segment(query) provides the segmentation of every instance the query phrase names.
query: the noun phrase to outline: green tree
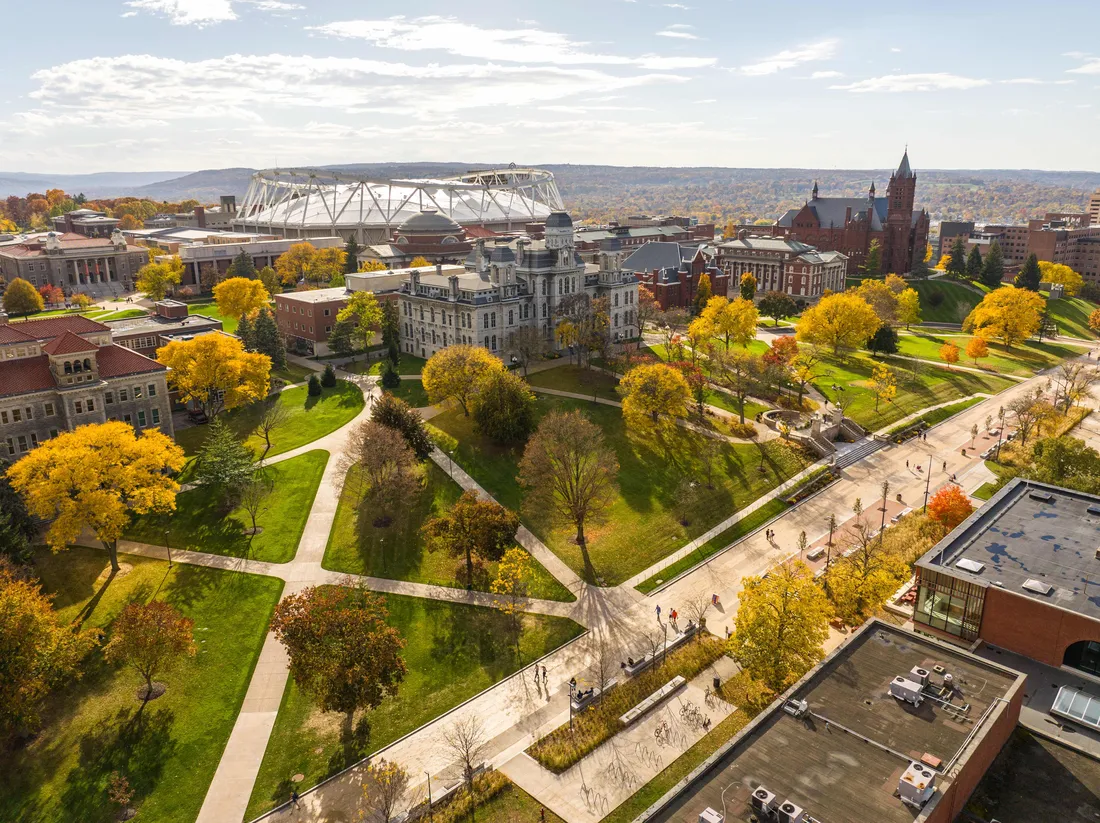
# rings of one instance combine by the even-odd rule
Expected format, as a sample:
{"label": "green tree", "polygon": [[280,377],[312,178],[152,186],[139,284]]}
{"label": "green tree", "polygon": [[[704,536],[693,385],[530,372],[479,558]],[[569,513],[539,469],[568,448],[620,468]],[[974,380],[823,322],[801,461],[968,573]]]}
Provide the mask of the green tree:
{"label": "green tree", "polygon": [[281,291],[281,285],[279,276],[275,269],[269,266],[266,266],[258,272],[258,278],[267,290],[269,294],[275,294]]}
{"label": "green tree", "polygon": [[126,605],[111,626],[111,637],[103,649],[104,655],[108,661],[129,666],[137,671],[146,682],[142,694],[143,703],[154,697],[154,678],[182,656],[195,656],[196,648],[193,635],[194,621],[183,616],[175,607],[161,600],[154,600],[148,603],[132,602]]}
{"label": "green tree", "polygon": [[357,242],[354,237],[349,237],[345,246],[345,259],[344,274],[355,273],[358,271],[358,257],[359,247]]}
{"label": "green tree", "polygon": [[382,328],[383,313],[373,293],[366,291],[359,291],[351,294],[344,308],[340,309],[337,315],[337,321],[352,321],[354,325],[353,340],[357,343],[359,348],[367,348],[371,343],[375,334]]}
{"label": "green tree", "polygon": [[711,279],[708,274],[704,273],[699,278],[693,303],[694,314],[700,315],[713,295]]}
{"label": "green tree", "polygon": [[878,240],[872,240],[865,258],[864,264],[860,267],[860,271],[869,278],[873,278],[878,277],[881,272],[882,264],[882,253],[881,246]]}
{"label": "green tree", "polygon": [[1041,279],[1041,271],[1038,259],[1036,254],[1030,254],[1021,270],[1016,276],[1014,281],[1014,285],[1019,288],[1027,289],[1033,292],[1038,292]]}
{"label": "green tree", "polygon": [[467,490],[445,514],[430,519],[422,528],[422,534],[431,550],[442,550],[456,557],[465,557],[466,583],[470,586],[474,581],[474,558],[484,561],[496,561],[501,559],[508,548],[514,545],[519,523],[518,516],[494,501],[481,499],[475,491]]}
{"label": "green tree", "polygon": [[336,320],[333,324],[328,339],[329,346],[334,353],[341,356],[349,356],[354,350],[354,344],[355,322],[351,320]]}
{"label": "green tree", "polygon": [[748,301],[752,301],[755,296],[757,285],[756,279],[750,272],[746,272],[741,276],[739,285],[740,289],[740,294],[742,298]]}
{"label": "green tree", "polygon": [[428,434],[419,412],[412,408],[403,400],[387,392],[382,394],[372,405],[371,420],[382,425],[398,431],[419,461],[424,461],[431,455],[434,445]]}
{"label": "green tree", "polygon": [[197,458],[195,481],[198,485],[215,489],[219,494],[226,512],[235,507],[240,489],[253,474],[255,456],[250,448],[236,438],[233,432],[219,416],[209,426],[209,432]]}
{"label": "green tree", "polygon": [[926,260],[922,255],[918,253],[915,258],[910,268],[910,277],[916,279],[927,279],[931,273]]}
{"label": "green tree", "polygon": [[964,279],[966,275],[967,255],[964,239],[962,235],[957,235],[953,243],[950,253],[950,259],[947,264],[946,272],[949,277],[958,280]]}
{"label": "green tree", "polygon": [[261,307],[257,314],[254,323],[254,329],[255,349],[260,353],[265,354],[271,359],[271,370],[283,370],[287,368],[287,364],[285,344],[282,336],[278,329],[273,313],[266,307]]}
{"label": "green tree", "polygon": [[31,542],[36,535],[37,529],[34,520],[30,517],[23,500],[12,486],[6,474],[8,464],[0,459],[0,556],[7,556],[17,563],[23,564],[29,562],[31,551]]}
{"label": "green tree", "polygon": [[320,397],[323,393],[320,381],[316,373],[312,373],[309,378],[307,385],[307,393],[309,397]]}
{"label": "green tree", "polygon": [[227,274],[227,278],[241,277],[249,279],[257,279],[258,273],[254,263],[252,257],[244,248],[235,256],[228,269]]}
{"label": "green tree", "polygon": [[478,387],[473,415],[477,431],[498,443],[513,443],[525,441],[535,427],[535,397],[525,380],[513,372],[493,369],[483,376]]}
{"label": "green tree", "polygon": [[253,321],[247,314],[240,317],[236,332],[237,337],[240,339],[245,349],[252,352],[257,351],[255,330]]}
{"label": "green tree", "polygon": [[320,380],[322,387],[328,388],[332,388],[336,386],[337,379],[335,370],[331,363],[327,363],[324,369]]}
{"label": "green tree", "polygon": [[1100,489],[1100,453],[1079,439],[1068,436],[1041,439],[1035,443],[1029,463],[1024,470],[1024,476],[1038,481],[1066,487],[1095,495]]}
{"label": "green tree", "polygon": [[786,292],[775,290],[765,293],[757,307],[760,314],[774,319],[774,326],[778,326],[779,321],[795,315],[798,310],[794,300]]}
{"label": "green tree", "polygon": [[3,293],[3,302],[4,310],[10,315],[25,315],[40,311],[44,308],[44,302],[40,293],[26,279],[15,277],[7,286]]}
{"label": "green tree", "polygon": [[983,262],[981,252],[976,244],[971,250],[967,258],[966,267],[966,275],[969,280],[974,281],[980,279],[983,267]]}
{"label": "green tree", "polygon": [[867,342],[867,349],[874,354],[893,354],[897,352],[898,348],[898,340],[896,331],[890,326],[883,324]]}
{"label": "green tree", "polygon": [[387,358],[383,361],[381,369],[381,384],[383,388],[391,390],[398,388],[401,384],[401,378],[399,373],[391,360]]}

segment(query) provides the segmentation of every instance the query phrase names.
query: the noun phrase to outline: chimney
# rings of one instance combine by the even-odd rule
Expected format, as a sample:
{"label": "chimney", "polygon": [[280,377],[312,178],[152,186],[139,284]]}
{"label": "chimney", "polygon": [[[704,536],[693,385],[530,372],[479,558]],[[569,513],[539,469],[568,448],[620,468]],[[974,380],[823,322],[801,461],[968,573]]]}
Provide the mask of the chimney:
{"label": "chimney", "polygon": [[203,206],[196,206],[194,210],[194,215],[196,219],[198,228],[206,228],[205,210]]}
{"label": "chimney", "polygon": [[65,213],[65,230],[70,233],[74,232],[73,222],[71,213]]}

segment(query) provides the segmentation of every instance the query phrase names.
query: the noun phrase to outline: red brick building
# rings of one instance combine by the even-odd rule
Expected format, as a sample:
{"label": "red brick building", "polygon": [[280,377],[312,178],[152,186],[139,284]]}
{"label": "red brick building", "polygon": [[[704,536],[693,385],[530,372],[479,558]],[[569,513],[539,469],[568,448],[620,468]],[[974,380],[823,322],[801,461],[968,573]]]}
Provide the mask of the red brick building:
{"label": "red brick building", "polygon": [[640,283],[648,287],[663,311],[673,307],[684,308],[691,306],[695,297],[700,277],[705,273],[710,277],[712,294],[726,296],[729,288],[729,274],[713,264],[700,247],[693,248],[670,242],[650,242],[641,247],[623,261],[622,270],[636,274]]}

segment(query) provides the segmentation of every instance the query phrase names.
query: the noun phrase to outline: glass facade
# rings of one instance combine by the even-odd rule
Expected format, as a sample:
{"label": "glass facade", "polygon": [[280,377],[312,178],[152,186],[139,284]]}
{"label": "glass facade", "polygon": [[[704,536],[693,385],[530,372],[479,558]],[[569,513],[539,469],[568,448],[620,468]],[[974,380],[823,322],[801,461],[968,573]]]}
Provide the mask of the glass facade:
{"label": "glass facade", "polygon": [[984,587],[937,572],[918,567],[918,594],[916,607],[914,611],[914,621],[967,640],[976,639],[980,630],[985,591]]}

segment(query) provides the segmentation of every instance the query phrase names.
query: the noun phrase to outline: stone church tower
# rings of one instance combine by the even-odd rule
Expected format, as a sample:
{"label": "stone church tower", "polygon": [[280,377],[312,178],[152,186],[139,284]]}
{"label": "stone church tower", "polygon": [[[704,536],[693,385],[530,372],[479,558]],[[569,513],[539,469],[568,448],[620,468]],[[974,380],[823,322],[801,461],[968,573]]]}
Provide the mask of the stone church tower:
{"label": "stone church tower", "polygon": [[887,191],[887,215],[883,248],[882,273],[904,273],[910,270],[915,251],[913,247],[914,234],[912,230],[917,217],[914,213],[915,192],[917,179],[911,168],[906,150],[896,172],[891,176]]}

